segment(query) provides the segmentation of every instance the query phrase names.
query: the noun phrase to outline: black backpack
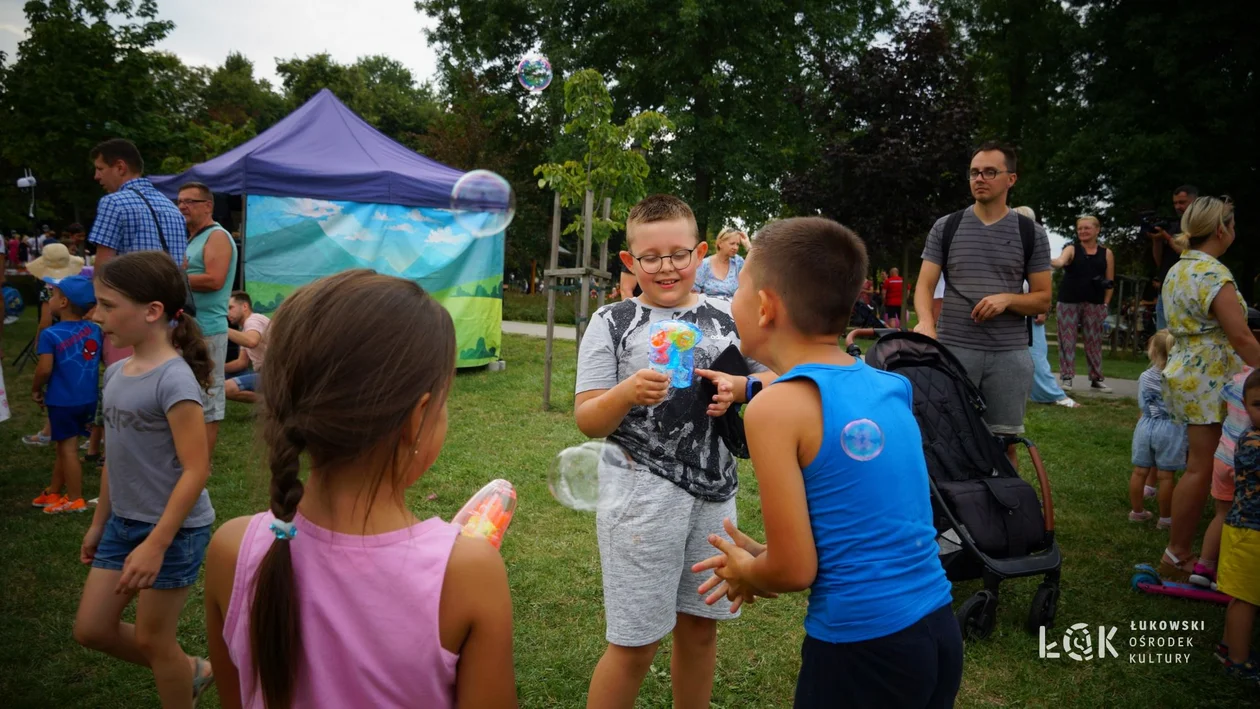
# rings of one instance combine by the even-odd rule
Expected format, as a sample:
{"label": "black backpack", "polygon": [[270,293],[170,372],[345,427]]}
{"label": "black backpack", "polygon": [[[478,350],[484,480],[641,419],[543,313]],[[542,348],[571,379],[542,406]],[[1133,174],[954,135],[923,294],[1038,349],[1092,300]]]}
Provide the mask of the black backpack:
{"label": "black backpack", "polygon": [[[947,289],[952,290],[955,294],[974,307],[976,303],[968,298],[955,288],[948,277],[948,265],[950,248],[954,237],[967,210],[963,209],[951,214],[947,219],[943,229],[941,246],[942,254],[941,276],[945,279]],[[1035,250],[1036,236],[1036,222],[1022,214],[1016,213],[1022,242],[1024,258],[1024,281],[1028,278],[1031,259]],[[1032,346],[1032,329],[1033,317],[1026,317],[1029,346]]]}

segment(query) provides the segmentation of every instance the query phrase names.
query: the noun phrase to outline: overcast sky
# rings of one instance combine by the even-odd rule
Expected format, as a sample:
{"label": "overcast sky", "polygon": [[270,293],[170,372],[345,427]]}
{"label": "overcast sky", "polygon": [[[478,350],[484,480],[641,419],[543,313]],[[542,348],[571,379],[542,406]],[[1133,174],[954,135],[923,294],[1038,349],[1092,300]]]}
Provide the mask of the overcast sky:
{"label": "overcast sky", "polygon": [[[408,67],[419,82],[435,77],[436,59],[421,31],[432,22],[414,9],[413,0],[160,0],[159,18],[175,22],[175,28],[158,46],[192,65],[219,66],[231,50],[240,52],[255,63],[255,75],[280,85],[275,70],[276,60],[327,52],[340,63],[350,63],[361,56],[384,53]],[[25,37],[26,23],[21,0],[0,0],[0,49],[14,62],[18,43]]]}

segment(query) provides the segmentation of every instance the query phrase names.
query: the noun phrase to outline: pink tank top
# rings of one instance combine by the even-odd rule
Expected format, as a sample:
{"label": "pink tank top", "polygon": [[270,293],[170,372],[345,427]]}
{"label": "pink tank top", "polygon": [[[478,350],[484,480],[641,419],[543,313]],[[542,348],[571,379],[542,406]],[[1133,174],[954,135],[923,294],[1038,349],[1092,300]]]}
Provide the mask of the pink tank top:
{"label": "pink tank top", "polygon": [[319,528],[299,514],[294,518],[299,532],[293,541],[277,542],[268,525],[275,519],[268,511],[252,517],[242,541],[231,598],[224,623],[224,639],[240,674],[243,707],[263,709],[261,692],[254,677],[250,649],[250,612],[255,572],[272,543],[291,543],[303,638],[303,659],[299,670],[294,707],[453,707],[458,655],[443,649],[439,639],[439,606],[443,580],[458,528],[435,517],[405,529],[374,536],[347,535]]}

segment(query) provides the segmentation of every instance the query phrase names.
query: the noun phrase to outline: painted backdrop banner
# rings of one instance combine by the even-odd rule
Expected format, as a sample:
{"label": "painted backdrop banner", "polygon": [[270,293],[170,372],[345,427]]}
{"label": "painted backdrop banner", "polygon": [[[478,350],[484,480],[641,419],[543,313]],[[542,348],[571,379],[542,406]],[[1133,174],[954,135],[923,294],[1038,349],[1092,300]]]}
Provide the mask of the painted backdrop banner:
{"label": "painted backdrop banner", "polygon": [[256,311],[271,314],[291,291],[321,277],[358,267],[415,281],[446,307],[453,319],[457,336],[458,367],[480,366],[499,359],[501,340],[504,232],[476,238],[456,222],[450,210],[285,197],[248,196],[245,239],[245,281]]}

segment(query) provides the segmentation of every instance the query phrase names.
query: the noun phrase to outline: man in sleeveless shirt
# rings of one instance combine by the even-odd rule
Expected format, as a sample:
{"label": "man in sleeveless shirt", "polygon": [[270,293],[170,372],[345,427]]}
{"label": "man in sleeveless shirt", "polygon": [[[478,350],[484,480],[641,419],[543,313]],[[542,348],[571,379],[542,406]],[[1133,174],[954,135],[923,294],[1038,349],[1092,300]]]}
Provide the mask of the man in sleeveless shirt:
{"label": "man in sleeveless shirt", "polygon": [[[1015,150],[997,143],[986,143],[973,153],[968,175],[975,204],[965,210],[947,254],[942,252],[943,231],[949,215],[939,219],[931,229],[923,254],[914,303],[916,312],[922,314],[914,330],[938,339],[961,361],[973,383],[981,390],[988,407],[983,417],[994,435],[1015,437],[1024,433],[1024,413],[1035,370],[1030,356],[1027,318],[1049,311],[1051,290],[1049,246],[1045,231],[1038,224],[1032,255],[1026,260],[1017,214],[1007,206],[1007,194],[1017,181]],[[949,275],[939,322],[932,319],[932,297],[945,264]],[[1006,451],[1014,466],[1018,464],[1014,444]],[[1025,261],[1030,292],[1023,293]]]}
{"label": "man in sleeveless shirt", "polygon": [[213,384],[204,394],[204,411],[209,448],[212,455],[216,443],[219,422],[224,418],[226,404],[224,382],[228,340],[228,308],[237,265],[237,250],[230,233],[213,220],[213,196],[208,187],[201,183],[191,182],[181,186],[178,194],[177,205],[186,222],[188,239],[186,267],[189,283],[197,309],[196,319],[204,335],[213,363]]}

